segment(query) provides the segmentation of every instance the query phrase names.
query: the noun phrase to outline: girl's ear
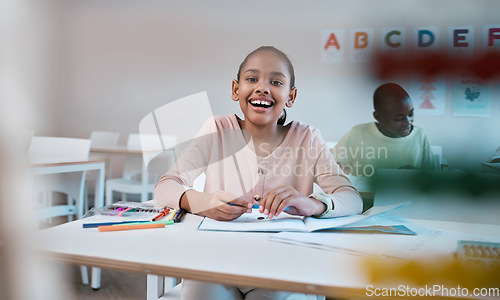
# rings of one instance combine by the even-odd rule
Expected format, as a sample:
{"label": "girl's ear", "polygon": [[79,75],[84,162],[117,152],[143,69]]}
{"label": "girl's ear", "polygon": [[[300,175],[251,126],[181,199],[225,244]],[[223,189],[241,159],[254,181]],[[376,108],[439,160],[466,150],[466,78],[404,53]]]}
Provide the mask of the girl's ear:
{"label": "girl's ear", "polygon": [[239,101],[239,97],[238,93],[239,89],[239,84],[237,80],[235,78],[232,82],[232,94],[231,98],[235,101]]}
{"label": "girl's ear", "polygon": [[294,86],[294,88],[290,90],[289,97],[288,101],[287,99],[286,105],[289,109],[290,108],[294,105],[295,98],[296,99],[297,94],[297,90]]}
{"label": "girl's ear", "polygon": [[376,111],[374,111],[373,114],[373,116],[375,119],[376,120],[379,122],[380,122],[379,117],[380,119],[380,114]]}

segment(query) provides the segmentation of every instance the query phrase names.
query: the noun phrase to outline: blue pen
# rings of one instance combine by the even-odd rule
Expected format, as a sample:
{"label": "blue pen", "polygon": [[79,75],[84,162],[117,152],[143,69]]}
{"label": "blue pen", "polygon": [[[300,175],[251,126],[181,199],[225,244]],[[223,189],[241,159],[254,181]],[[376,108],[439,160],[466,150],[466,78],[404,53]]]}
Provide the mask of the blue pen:
{"label": "blue pen", "polygon": [[[237,204],[229,202],[227,202],[220,200],[223,202],[229,205],[233,206],[246,207],[238,204]],[[259,207],[259,205],[253,205],[252,209],[253,208],[254,209],[258,209]],[[289,207],[288,207],[283,211],[288,211],[289,209]]]}
{"label": "blue pen", "polygon": [[[259,205],[253,205],[253,209],[259,209]],[[289,209],[289,207],[288,207],[283,211],[288,211]]]}
{"label": "blue pen", "polygon": [[123,221],[109,222],[91,223],[85,223],[83,224],[83,228],[95,228],[100,226],[115,225],[130,223],[139,223],[150,222],[148,221],[137,221],[131,220],[133,221]]}

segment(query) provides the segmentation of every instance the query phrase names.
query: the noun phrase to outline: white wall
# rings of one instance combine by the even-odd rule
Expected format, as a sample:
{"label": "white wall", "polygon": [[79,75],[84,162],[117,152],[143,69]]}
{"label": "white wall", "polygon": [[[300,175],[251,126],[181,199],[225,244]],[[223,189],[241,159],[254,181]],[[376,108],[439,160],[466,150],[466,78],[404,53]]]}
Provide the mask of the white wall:
{"label": "white wall", "polygon": [[[91,130],[121,131],[123,143],[128,133],[137,132],[139,121],[150,112],[168,102],[201,91],[207,90],[215,114],[239,113],[239,106],[230,99],[230,86],[239,65],[247,53],[261,45],[273,45],[287,53],[295,66],[298,90],[296,105],[289,112],[289,119],[299,120],[319,128],[326,140],[337,141],[355,124],[372,121],[372,93],[382,81],[373,77],[368,65],[351,63],[327,64],[321,61],[321,30],[330,29],[374,28],[375,32],[384,27],[404,27],[410,30],[418,26],[438,26],[444,36],[451,25],[475,25],[478,38],[483,25],[499,24],[500,1],[266,1],[260,0],[249,2],[224,0],[218,1],[73,1],[57,8],[57,16],[52,35],[56,37],[49,61],[54,61],[51,87],[54,97],[42,105],[42,120],[35,129],[37,135],[50,135],[87,137]],[[479,170],[479,165],[489,157],[500,144],[500,93],[497,79],[492,95],[491,116],[487,118],[453,117],[451,83],[447,83],[446,110],[443,116],[416,116],[416,124],[425,129],[432,143],[441,145],[451,168]]]}

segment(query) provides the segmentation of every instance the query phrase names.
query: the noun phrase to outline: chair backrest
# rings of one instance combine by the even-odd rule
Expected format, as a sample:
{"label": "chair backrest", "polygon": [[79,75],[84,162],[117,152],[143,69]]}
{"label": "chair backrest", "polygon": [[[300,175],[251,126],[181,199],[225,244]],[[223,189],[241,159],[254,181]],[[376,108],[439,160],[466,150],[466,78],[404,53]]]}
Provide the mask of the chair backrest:
{"label": "chair backrest", "polygon": [[[124,167],[124,173],[123,177],[133,179],[140,180],[136,176],[142,173],[142,164],[144,163],[149,166],[147,169],[151,176],[151,181],[155,181],[171,167],[175,161],[175,151],[157,151],[162,147],[157,147],[158,137],[157,135],[141,134],[134,133],[129,135],[127,142],[127,148],[144,151],[142,157],[138,156],[131,156],[127,157]],[[177,139],[175,136],[162,136],[164,147],[169,148],[175,146]],[[154,163],[150,164],[148,163],[154,159]]]}
{"label": "chair backrest", "polygon": [[118,142],[119,136],[120,134],[116,132],[100,131],[92,131],[90,137],[92,147],[98,147],[96,148],[103,147],[116,146]]}
{"label": "chair backrest", "polygon": [[[125,158],[123,173],[123,177],[129,179],[133,179],[140,180],[140,178],[135,178],[142,173],[142,157],[138,156],[130,155]],[[129,134],[127,141],[127,148],[135,150],[141,150],[140,141],[140,135],[136,133],[131,133],[133,134]]]}
{"label": "chair backrest", "polygon": [[442,146],[432,145],[431,148],[432,152],[435,157],[435,158],[438,163],[440,167],[442,163]]}
{"label": "chair backrest", "polygon": [[70,162],[87,160],[89,153],[91,141],[87,139],[66,138],[60,137],[40,137],[36,136],[32,138],[29,149],[29,160],[31,164],[53,163],[64,162]]}
{"label": "chair backrest", "polygon": [[[72,199],[74,205],[71,205],[47,207],[39,210],[39,220],[53,217],[67,215],[75,215],[80,218],[83,213],[83,201],[85,177],[85,172],[75,172],[60,174],[39,175],[34,178],[33,191],[34,197],[45,192],[57,192],[64,193]],[[63,138],[59,137],[33,137],[30,145],[29,152],[30,163],[35,164],[83,161],[88,159],[90,147],[90,139]]]}
{"label": "chair backrest", "polygon": [[29,146],[34,135],[34,130],[26,129],[20,132],[19,138],[19,142],[22,147],[27,147],[25,148],[26,150]]}

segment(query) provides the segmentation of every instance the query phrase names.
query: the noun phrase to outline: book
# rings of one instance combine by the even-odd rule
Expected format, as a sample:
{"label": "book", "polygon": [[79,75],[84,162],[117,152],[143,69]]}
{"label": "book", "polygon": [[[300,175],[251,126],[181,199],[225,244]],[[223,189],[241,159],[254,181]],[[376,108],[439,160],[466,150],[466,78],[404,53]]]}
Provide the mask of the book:
{"label": "book", "polygon": [[370,230],[399,233],[404,234],[416,234],[403,225],[405,219],[388,214],[388,212],[407,205],[411,202],[405,202],[392,205],[382,206],[376,206],[371,208],[362,214],[328,219],[320,219],[312,217],[308,217],[294,216],[283,213],[274,219],[269,219],[257,209],[253,209],[251,213],[247,213],[232,221],[218,221],[205,217],[200,224],[198,230],[219,231],[236,231],[259,232],[280,232],[284,231],[295,232],[311,232],[323,230]]}

